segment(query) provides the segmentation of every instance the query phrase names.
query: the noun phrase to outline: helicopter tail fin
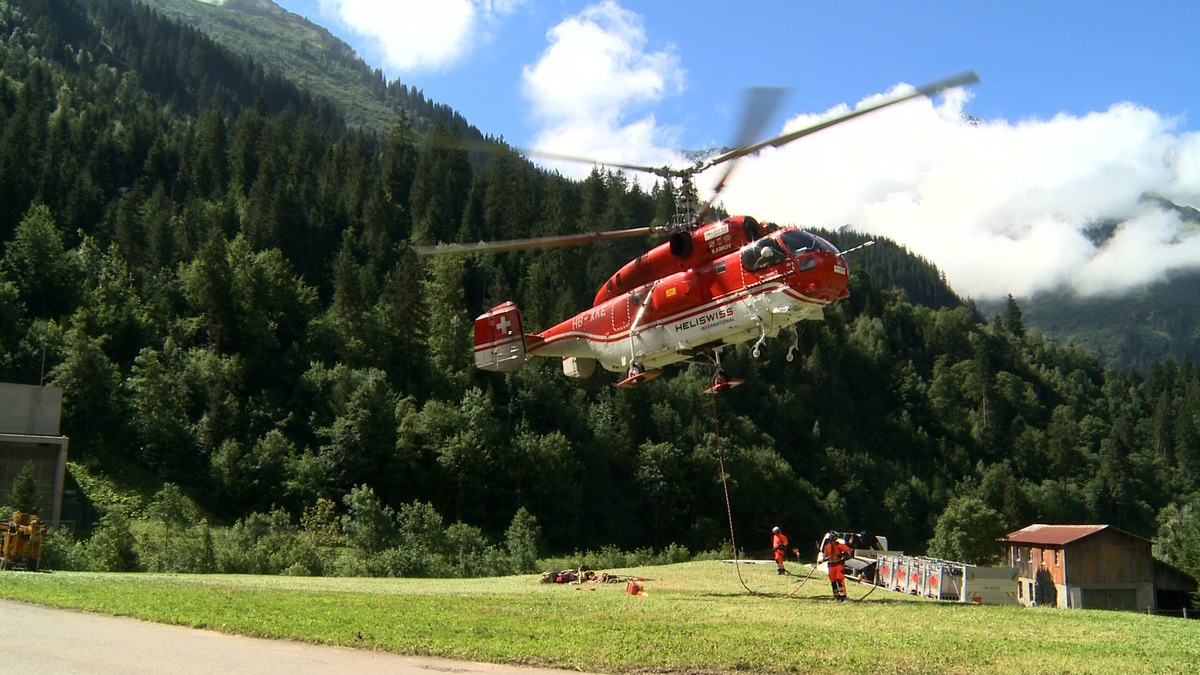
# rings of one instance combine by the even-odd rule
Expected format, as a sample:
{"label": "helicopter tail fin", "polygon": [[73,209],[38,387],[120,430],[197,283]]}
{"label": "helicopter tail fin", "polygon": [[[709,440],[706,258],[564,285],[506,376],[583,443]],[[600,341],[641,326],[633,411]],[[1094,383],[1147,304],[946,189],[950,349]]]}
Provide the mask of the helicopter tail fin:
{"label": "helicopter tail fin", "polygon": [[496,372],[514,372],[520,368],[527,358],[527,354],[520,310],[514,302],[508,301],[477,317],[474,322],[474,350],[476,367],[484,370]]}

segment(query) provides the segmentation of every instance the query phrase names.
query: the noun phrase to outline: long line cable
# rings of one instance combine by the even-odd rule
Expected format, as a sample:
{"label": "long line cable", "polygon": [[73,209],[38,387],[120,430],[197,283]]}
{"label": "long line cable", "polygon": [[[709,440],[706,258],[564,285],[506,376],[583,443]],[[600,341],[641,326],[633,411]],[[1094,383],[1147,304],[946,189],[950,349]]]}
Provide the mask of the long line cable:
{"label": "long line cable", "polygon": [[861,597],[853,600],[855,602],[861,602],[863,601],[880,586],[876,583],[872,583],[871,588],[868,592]]}
{"label": "long line cable", "polygon": [[759,594],[747,585],[742,574],[735,534],[735,530],[732,515],[731,503],[727,481],[727,474],[724,463],[717,406],[715,391],[712,396],[712,403],[715,440],[724,495],[735,567],[739,581],[745,590],[753,595]]}
{"label": "long line cable", "polygon": [[817,569],[817,565],[810,566],[808,575],[802,580],[790,591],[786,594],[776,599],[781,600],[786,599],[791,597],[803,587],[812,576]]}
{"label": "long line cable", "polygon": [[[755,596],[766,595],[749,587],[742,573],[740,559],[736,542],[735,530],[732,515],[731,499],[729,493],[720,432],[719,417],[716,401],[717,397],[714,391],[712,405],[714,424],[714,433],[729,528],[735,568],[739,582],[747,592]],[[817,569],[814,564],[810,569],[808,575],[787,593],[774,599],[781,600],[790,598],[803,587]],[[863,596],[854,602],[861,602],[875,590],[876,586],[875,585]]]}
{"label": "long line cable", "polygon": [[[721,441],[718,410],[716,404],[717,396],[713,395],[713,412],[715,441],[718,455],[721,478],[729,527],[731,544],[733,551],[733,558],[738,579],[744,589],[752,595],[766,597],[764,594],[749,587],[742,573],[740,559],[736,542],[735,530],[732,515],[731,499],[729,493],[727,478]],[[800,590],[811,577],[816,568],[813,566],[810,570],[808,576],[800,582],[788,593],[775,599],[785,599],[790,597]]]}

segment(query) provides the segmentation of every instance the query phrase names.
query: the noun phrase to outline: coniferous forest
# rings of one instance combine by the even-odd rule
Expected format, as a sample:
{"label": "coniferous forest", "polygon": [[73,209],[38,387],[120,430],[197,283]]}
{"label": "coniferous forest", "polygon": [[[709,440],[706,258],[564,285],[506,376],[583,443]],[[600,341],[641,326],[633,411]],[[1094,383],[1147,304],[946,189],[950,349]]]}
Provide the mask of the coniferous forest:
{"label": "coniferous forest", "polygon": [[723,465],[738,547],[749,554],[764,549],[772,524],[804,543],[829,529],[877,531],[906,551],[982,563],[1000,554],[995,538],[1031,523],[1107,523],[1155,541],[1160,559],[1200,575],[1200,371],[1189,361],[1157,361],[1143,374],[1115,372],[1079,349],[1057,345],[1026,325],[1015,301],[991,318],[953,296],[936,270],[895,245],[874,247],[852,261],[851,297],[827,311],[827,321],[798,326],[799,357],[786,360],[791,338],[780,336],[757,361],[743,347],[724,359],[748,383],[719,397],[704,396],[708,370],[682,367],[640,388],[618,391],[603,372],[585,381],[565,379],[556,360],[535,360],[508,376],[473,369],[472,317],[509,298],[523,307],[527,327],[538,331],[589,306],[598,284],[648,245],[627,239],[578,249],[418,259],[414,244],[524,237],[631,227],[668,220],[674,197],[667,184],[646,192],[620,174],[597,170],[581,182],[544,172],[499,143],[484,162],[468,150],[453,119],[419,132],[401,116],[386,134],[348,126],[337,106],[129,0],[0,0],[0,351],[0,381],[61,386],[81,521],[51,547],[59,565],[92,568],[316,574],[471,575],[534,570],[538,557],[604,550],[694,553],[729,547]]}

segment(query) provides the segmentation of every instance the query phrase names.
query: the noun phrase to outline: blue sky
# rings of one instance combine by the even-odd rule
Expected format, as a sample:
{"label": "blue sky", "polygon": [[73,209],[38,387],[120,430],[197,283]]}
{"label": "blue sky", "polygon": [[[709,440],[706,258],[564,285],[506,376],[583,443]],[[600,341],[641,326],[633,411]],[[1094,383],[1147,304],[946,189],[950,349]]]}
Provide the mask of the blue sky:
{"label": "blue sky", "polygon": [[[1151,284],[1172,270],[1200,268],[1200,238],[1195,228],[1139,199],[1149,191],[1186,205],[1200,207],[1200,49],[1194,43],[1200,4],[1184,0],[1138,3],[1109,1],[895,2],[814,3],[802,0],[657,2],[547,0],[275,0],[279,5],[324,26],[352,45],[367,63],[461,112],[475,127],[522,147],[653,166],[673,161],[677,150],[731,144],[747,86],[786,86],[789,92],[764,133],[774,135],[877,96],[972,69],[983,81],[969,90],[882,111],[740,163],[722,199],[730,210],[776,221],[828,227],[845,225],[891,237],[940,265],[958,292],[978,298],[1028,295],[1067,284],[1081,294],[1114,293]],[[1102,247],[1088,241],[1082,230],[1099,219],[1121,222],[1116,236]],[[588,168],[554,166],[568,175]],[[1131,254],[1152,264],[1128,265]],[[980,118],[977,125],[962,121],[963,113]]]}

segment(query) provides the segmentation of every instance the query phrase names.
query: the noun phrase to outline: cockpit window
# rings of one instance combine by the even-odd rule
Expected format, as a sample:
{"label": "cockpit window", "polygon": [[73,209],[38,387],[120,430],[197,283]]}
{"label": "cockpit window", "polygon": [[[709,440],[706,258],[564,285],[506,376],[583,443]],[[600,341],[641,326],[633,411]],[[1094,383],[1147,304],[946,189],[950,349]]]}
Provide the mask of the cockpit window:
{"label": "cockpit window", "polygon": [[833,244],[821,237],[816,235],[812,235],[813,238],[822,249],[836,255],[840,255],[839,251]]}
{"label": "cockpit window", "polygon": [[741,262],[744,270],[750,272],[756,272],[786,261],[788,257],[776,239],[768,238],[751,243],[743,248],[741,254]]}
{"label": "cockpit window", "polygon": [[806,251],[823,251],[839,255],[838,249],[832,244],[823,238],[805,231],[796,229],[785,230],[781,237],[783,242],[793,254],[798,255]]}
{"label": "cockpit window", "polygon": [[792,229],[784,232],[781,236],[783,243],[796,255],[809,250],[816,250],[818,247],[815,237],[809,233],[802,230]]}

